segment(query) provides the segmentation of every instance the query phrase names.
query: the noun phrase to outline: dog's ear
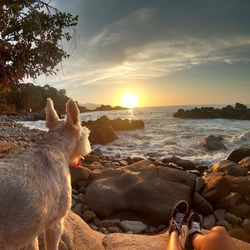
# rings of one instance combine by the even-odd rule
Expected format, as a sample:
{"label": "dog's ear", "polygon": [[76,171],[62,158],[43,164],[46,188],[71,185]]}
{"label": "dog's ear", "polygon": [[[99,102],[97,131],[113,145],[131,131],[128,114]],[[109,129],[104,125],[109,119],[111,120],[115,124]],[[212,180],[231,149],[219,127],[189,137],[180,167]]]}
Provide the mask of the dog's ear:
{"label": "dog's ear", "polygon": [[53,101],[49,98],[47,99],[46,112],[46,124],[47,128],[51,129],[55,127],[56,126],[57,126],[59,118],[56,111],[55,112]]}
{"label": "dog's ear", "polygon": [[71,126],[73,125],[74,126],[79,124],[80,123],[80,119],[79,114],[80,114],[77,104],[71,99],[67,102],[66,106],[66,110],[67,114],[66,123]]}

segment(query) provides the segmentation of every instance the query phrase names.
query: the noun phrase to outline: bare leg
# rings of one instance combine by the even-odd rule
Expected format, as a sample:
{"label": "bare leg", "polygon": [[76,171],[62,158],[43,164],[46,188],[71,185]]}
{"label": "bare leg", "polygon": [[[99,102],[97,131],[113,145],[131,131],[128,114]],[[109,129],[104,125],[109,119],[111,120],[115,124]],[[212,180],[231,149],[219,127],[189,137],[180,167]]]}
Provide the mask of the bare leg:
{"label": "bare leg", "polygon": [[63,219],[62,219],[48,229],[47,230],[45,233],[46,250],[58,250],[59,244],[60,239],[63,231]]}
{"label": "bare leg", "polygon": [[193,236],[193,238],[192,242],[195,249],[198,250],[236,250],[236,246],[235,246],[233,241],[232,240],[229,236],[227,232],[224,228],[224,227],[217,226],[213,228],[212,228],[208,234],[207,235],[203,235],[197,234]]}
{"label": "bare leg", "polygon": [[173,233],[172,231],[169,237],[169,240],[167,245],[166,250],[183,250],[183,248],[178,237],[179,235],[177,231],[173,231]]}

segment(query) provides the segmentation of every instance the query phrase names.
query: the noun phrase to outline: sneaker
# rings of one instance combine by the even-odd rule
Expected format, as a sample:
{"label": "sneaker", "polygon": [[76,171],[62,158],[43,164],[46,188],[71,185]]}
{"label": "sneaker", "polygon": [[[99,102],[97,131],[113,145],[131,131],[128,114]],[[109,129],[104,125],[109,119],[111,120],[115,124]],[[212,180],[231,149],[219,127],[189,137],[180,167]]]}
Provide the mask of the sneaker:
{"label": "sneaker", "polygon": [[194,248],[192,243],[193,237],[194,235],[198,233],[198,234],[202,234],[201,229],[201,218],[199,214],[195,212],[191,213],[188,219],[188,231],[185,243],[185,250],[193,250]]}
{"label": "sneaker", "polygon": [[175,206],[172,211],[172,219],[170,220],[170,224],[168,229],[169,235],[170,235],[172,231],[176,230],[178,233],[179,235],[181,232],[182,226],[188,212],[188,205],[187,201],[183,200],[180,200]]}

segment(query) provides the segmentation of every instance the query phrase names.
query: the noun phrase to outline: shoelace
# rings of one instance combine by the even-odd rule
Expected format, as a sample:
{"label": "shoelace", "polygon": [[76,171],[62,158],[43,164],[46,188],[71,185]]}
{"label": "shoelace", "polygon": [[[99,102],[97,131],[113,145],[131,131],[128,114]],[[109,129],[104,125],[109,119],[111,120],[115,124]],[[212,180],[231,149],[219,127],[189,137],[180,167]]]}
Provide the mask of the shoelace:
{"label": "shoelace", "polygon": [[181,234],[181,230],[183,222],[185,218],[185,214],[181,213],[176,213],[175,220],[174,218],[174,223],[176,227],[176,228]]}
{"label": "shoelace", "polygon": [[201,233],[201,231],[200,224],[197,222],[192,222],[191,225],[190,229],[188,230],[188,234],[189,234],[198,233],[196,232]]}

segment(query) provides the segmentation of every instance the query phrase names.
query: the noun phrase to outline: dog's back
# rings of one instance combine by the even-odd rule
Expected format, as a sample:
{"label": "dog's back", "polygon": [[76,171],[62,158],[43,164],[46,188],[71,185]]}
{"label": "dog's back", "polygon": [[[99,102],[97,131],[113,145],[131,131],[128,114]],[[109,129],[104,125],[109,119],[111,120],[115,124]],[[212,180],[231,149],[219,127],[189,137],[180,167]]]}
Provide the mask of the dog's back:
{"label": "dog's back", "polygon": [[[75,147],[78,146],[80,135],[66,126],[59,121],[55,125],[51,132],[48,133],[42,141],[31,148],[14,156],[4,158],[0,162],[0,249],[7,250],[18,249],[27,245],[35,241],[39,233],[46,231],[48,232],[52,231],[54,235],[58,235],[51,229],[57,222],[62,220],[70,208],[71,204],[71,192],[70,177],[68,165],[72,154],[74,154]],[[47,249],[57,249],[58,243],[48,242],[51,237],[47,236]],[[39,249],[37,246],[31,249]],[[62,227],[59,234],[61,235]]]}

